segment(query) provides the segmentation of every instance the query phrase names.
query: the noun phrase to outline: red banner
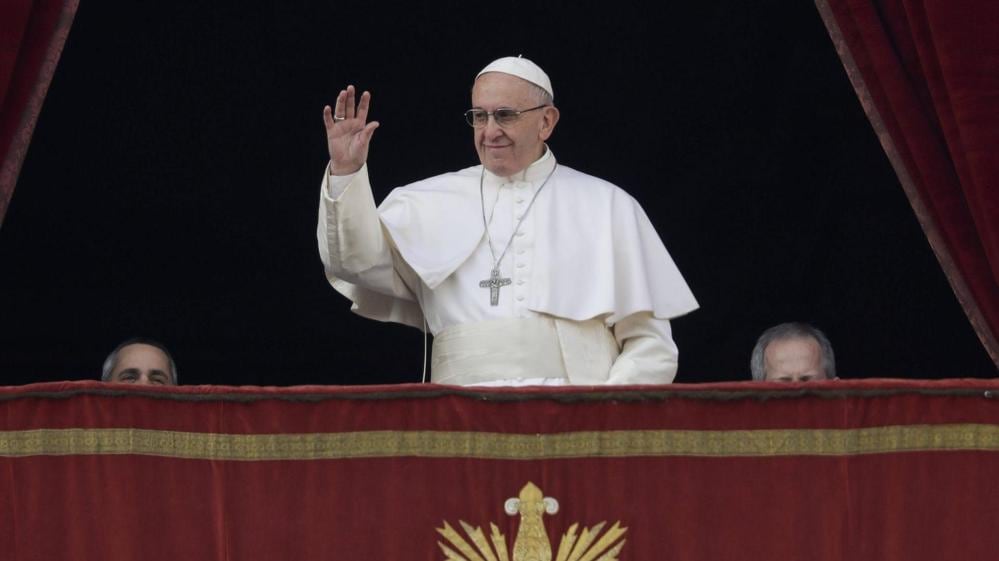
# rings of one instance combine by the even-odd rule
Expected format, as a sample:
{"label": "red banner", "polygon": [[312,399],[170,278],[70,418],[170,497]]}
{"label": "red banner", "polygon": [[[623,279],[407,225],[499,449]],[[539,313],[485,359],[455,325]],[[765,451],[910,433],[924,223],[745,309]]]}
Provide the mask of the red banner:
{"label": "red banner", "polygon": [[430,385],[346,388],[145,388],[78,382],[0,389],[0,552],[9,560],[95,559],[198,560],[482,559],[500,561],[610,559],[846,559],[997,559],[993,528],[999,512],[999,400],[999,381],[908,382],[883,381],[833,381],[797,386],[752,383],[622,388],[568,388],[551,391],[454,388]]}

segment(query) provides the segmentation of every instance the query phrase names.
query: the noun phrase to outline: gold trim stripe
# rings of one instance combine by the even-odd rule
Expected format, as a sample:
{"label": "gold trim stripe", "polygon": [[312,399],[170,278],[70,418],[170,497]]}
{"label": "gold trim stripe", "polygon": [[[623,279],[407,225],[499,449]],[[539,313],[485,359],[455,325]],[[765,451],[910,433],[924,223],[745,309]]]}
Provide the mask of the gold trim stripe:
{"label": "gold trim stripe", "polygon": [[371,431],[332,433],[242,435],[133,429],[46,429],[0,432],[0,457],[20,457],[46,455],[114,455],[131,454],[207,460],[257,461],[264,460],[309,460],[396,457],[471,458],[506,460],[539,460],[592,457],[608,458],[689,456],[700,457],[772,457],[810,455],[831,456],[922,451],[999,451],[999,425],[974,424],[889,426],[854,429],[801,429],[720,431],[666,430],[603,431],[550,434],[518,434],[448,431]]}

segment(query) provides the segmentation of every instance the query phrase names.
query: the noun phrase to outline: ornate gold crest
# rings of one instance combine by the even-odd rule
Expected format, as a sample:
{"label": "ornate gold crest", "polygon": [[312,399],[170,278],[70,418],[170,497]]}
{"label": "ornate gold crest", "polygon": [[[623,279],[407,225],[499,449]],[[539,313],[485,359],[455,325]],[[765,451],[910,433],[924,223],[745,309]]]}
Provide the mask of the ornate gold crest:
{"label": "ornate gold crest", "polygon": [[[555,514],[560,506],[554,498],[544,497],[542,491],[529,481],[521,490],[518,498],[510,498],[504,503],[505,511],[510,517],[519,513],[521,519],[513,545],[513,555],[512,560],[508,553],[506,538],[494,523],[490,523],[491,534],[488,542],[481,528],[472,526],[463,521],[458,521],[466,534],[467,539],[444,520],[444,527],[436,529],[449,543],[438,542],[446,561],[553,561],[553,552],[542,519],[543,513]],[[578,523],[574,523],[562,537],[554,561],[618,561],[618,556],[626,540],[620,539],[626,531],[618,522],[600,536],[606,522],[601,522],[590,528],[584,528],[581,534],[577,535]]]}

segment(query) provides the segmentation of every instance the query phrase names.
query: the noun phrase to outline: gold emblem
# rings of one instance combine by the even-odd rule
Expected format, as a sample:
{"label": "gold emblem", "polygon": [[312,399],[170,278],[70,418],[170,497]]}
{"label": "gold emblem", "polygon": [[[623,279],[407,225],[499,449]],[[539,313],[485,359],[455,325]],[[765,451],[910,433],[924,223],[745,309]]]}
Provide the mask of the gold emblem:
{"label": "gold emblem", "polygon": [[[553,561],[553,552],[542,519],[543,514],[555,514],[559,508],[558,501],[550,497],[544,497],[542,491],[529,481],[521,490],[518,498],[509,498],[504,505],[506,513],[511,516],[519,514],[521,519],[513,545],[513,561]],[[436,529],[449,543],[437,542],[448,561],[511,561],[508,551],[506,538],[494,523],[490,523],[491,533],[488,540],[480,527],[473,527],[463,521],[458,521],[468,539],[444,521],[444,527]],[[578,523],[574,523],[562,537],[554,561],[618,561],[618,556],[626,540],[620,539],[626,531],[618,522],[601,535],[605,522],[601,522],[590,528],[585,528],[577,535]]]}

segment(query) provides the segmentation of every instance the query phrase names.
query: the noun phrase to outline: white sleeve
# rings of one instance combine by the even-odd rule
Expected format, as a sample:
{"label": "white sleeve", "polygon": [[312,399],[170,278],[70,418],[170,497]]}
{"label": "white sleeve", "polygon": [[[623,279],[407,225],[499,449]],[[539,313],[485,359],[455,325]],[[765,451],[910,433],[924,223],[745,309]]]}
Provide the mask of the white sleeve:
{"label": "white sleeve", "polygon": [[325,170],[321,188],[317,233],[319,252],[328,280],[332,284],[338,279],[389,296],[415,301],[416,297],[408,287],[404,277],[408,278],[411,286],[418,278],[393,249],[391,241],[382,226],[374,200],[365,164],[357,173],[346,176],[332,176]]}
{"label": "white sleeve", "polygon": [[613,331],[621,350],[609,373],[608,384],[664,384],[671,383],[676,375],[678,363],[678,349],[672,338],[669,320],[654,318],[650,312],[640,312],[628,316],[613,325]]}
{"label": "white sleeve", "polygon": [[[324,193],[328,195],[331,200],[338,200],[360,171],[346,175],[332,175],[332,161],[327,166],[327,172],[324,181]],[[366,165],[361,167],[366,167]]]}

